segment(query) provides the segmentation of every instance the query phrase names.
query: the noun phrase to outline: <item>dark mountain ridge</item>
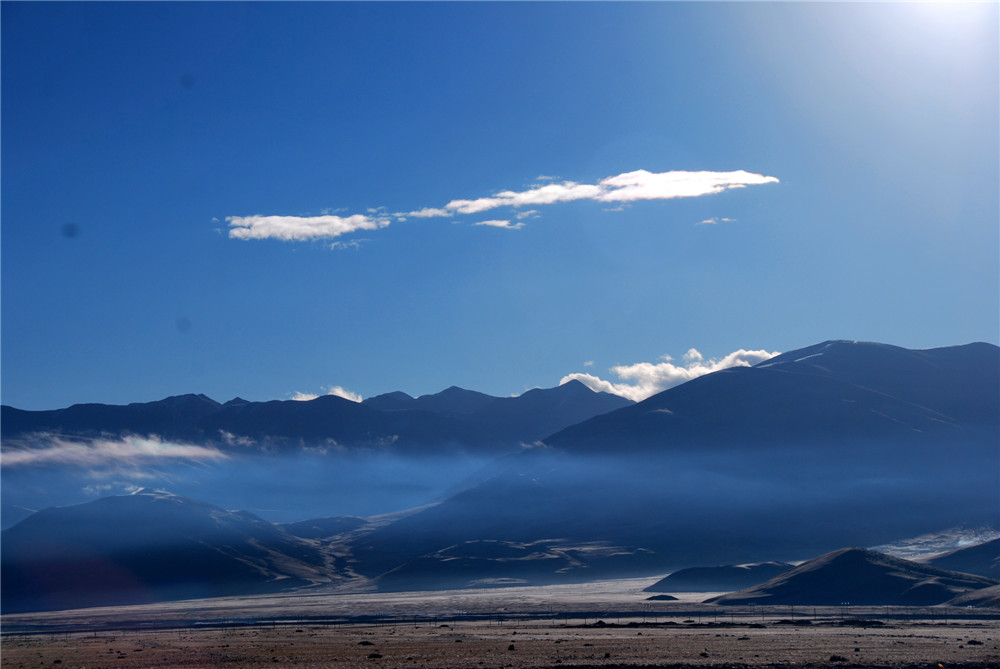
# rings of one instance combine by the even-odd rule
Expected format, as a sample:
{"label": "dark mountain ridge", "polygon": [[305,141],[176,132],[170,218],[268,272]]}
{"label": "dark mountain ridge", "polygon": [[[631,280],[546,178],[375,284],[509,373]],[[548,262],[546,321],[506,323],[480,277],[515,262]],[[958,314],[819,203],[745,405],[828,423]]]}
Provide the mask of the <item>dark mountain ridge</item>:
{"label": "dark mountain ridge", "polygon": [[187,436],[193,433],[192,426],[224,406],[204,395],[198,394],[186,394],[146,403],[131,403],[127,405],[110,405],[94,403],[77,404],[61,409],[38,411],[27,411],[4,405],[0,409],[0,436],[4,441],[39,432],[96,437],[113,434],[154,434],[164,436]]}
{"label": "dark mountain ridge", "polygon": [[566,427],[591,417],[609,412],[633,404],[631,400],[607,393],[593,391],[579,381],[573,380],[554,388],[530,390],[516,397],[499,398],[452,387],[440,393],[417,398],[398,392],[377,396],[364,401],[367,405],[387,411],[399,411],[421,409],[460,419],[478,427],[493,438],[508,442],[529,444]]}
{"label": "dark mountain ridge", "polygon": [[306,401],[286,401],[249,402],[238,397],[222,405],[203,395],[180,395],[155,402],[124,405],[82,404],[50,411],[26,411],[7,406],[0,407],[0,439],[11,444],[41,434],[88,439],[132,435],[155,435],[161,438],[226,446],[233,437],[252,442],[266,442],[269,447],[294,447],[304,445],[335,445],[339,447],[394,448],[413,450],[454,448],[502,452],[510,451],[578,421],[628,405],[631,401],[604,393],[596,393],[576,382],[555,388],[531,391],[515,398],[499,398],[454,387],[433,395],[414,399],[403,393],[390,393],[360,403],[329,395]]}
{"label": "dark mountain ridge", "polygon": [[949,433],[954,440],[980,440],[996,427],[1000,413],[1000,347],[981,343],[920,351],[864,342],[830,341],[787,353],[750,368],[737,367],[706,375],[660,393],[630,407],[581,422],[543,440],[553,447],[578,451],[602,451],[611,444],[617,449],[643,450],[661,448],[724,448],[729,444],[815,443],[842,443],[846,441],[937,441],[940,434]]}
{"label": "dark mountain ridge", "polygon": [[389,393],[365,400],[363,403],[384,410],[396,411],[418,409],[452,417],[466,416],[478,410],[499,398],[475,391],[463,389],[456,386],[452,386],[438,393],[413,398],[402,392]]}
{"label": "dark mountain ridge", "polygon": [[763,562],[743,565],[724,565],[709,567],[691,567],[674,572],[643,590],[649,592],[717,592],[741,590],[768,580],[791,569],[794,565],[784,562]]}
{"label": "dark mountain ridge", "polygon": [[338,580],[340,576],[331,559],[312,542],[296,537],[247,512],[235,512],[161,491],[142,490],[132,495],[101,498],[84,504],[42,510],[1,533],[0,571],[3,612],[72,608],[87,606],[127,604],[204,597],[271,592]]}
{"label": "dark mountain ridge", "polygon": [[925,561],[928,564],[940,568],[985,576],[994,579],[1000,580],[1000,537],[983,543],[958,549],[936,556]]}
{"label": "dark mountain ridge", "polygon": [[[556,432],[541,443],[494,460],[437,503],[375,522],[340,517],[289,524],[252,540],[239,539],[263,530],[244,526],[231,542],[190,544],[190,535],[166,531],[187,521],[146,522],[135,540],[164,529],[164,542],[197,552],[179,563],[204,564],[206,573],[223,573],[219,555],[237,560],[233,575],[250,565],[260,574],[263,557],[252,553],[252,546],[277,546],[261,581],[243,575],[234,589],[285,587],[291,583],[344,578],[341,569],[384,590],[480,587],[485,584],[570,582],[661,573],[702,565],[798,560],[846,545],[877,545],[954,526],[1000,526],[997,436],[1000,432],[1000,348],[983,344],[917,352],[868,343],[827,342],[781,355],[757,367],[723,370]],[[489,401],[456,388],[441,394],[455,399],[453,417],[408,407],[409,397],[394,393],[375,403],[396,402],[402,408],[385,410],[331,396],[309,402],[227,403],[198,418],[199,430],[261,435],[275,439],[334,439],[327,430],[335,424],[349,442],[395,435],[391,448],[470,427],[473,415],[481,426],[521,403],[522,425],[538,425],[585,394],[578,383]],[[53,567],[41,576],[32,571],[58,554],[141,574],[139,591],[164,599],[177,595],[166,583],[188,583],[168,566],[162,591],[147,562],[132,563],[135,553],[108,556],[97,549],[101,530],[87,526],[133,527],[82,515],[68,533],[49,521],[69,515],[39,512],[3,534],[4,601],[14,601],[26,591],[7,592],[8,582],[55,583],[45,606],[62,606],[57,593],[85,587]],[[912,602],[962,588],[942,577],[905,596]],[[254,519],[213,508],[193,515],[246,523]],[[207,410],[204,397],[176,402],[192,414]],[[195,580],[182,596],[204,596],[210,586]],[[46,527],[60,549],[44,554]],[[434,459],[435,470],[457,458]],[[13,430],[5,407],[3,431]],[[23,539],[31,527],[38,528],[36,539]],[[140,523],[138,511],[127,522]],[[295,563],[294,573],[280,566]]]}
{"label": "dark mountain ridge", "polygon": [[[634,405],[584,421],[543,440],[545,445],[506,459],[489,477],[433,507],[374,532],[357,548],[374,575],[403,564],[426,564],[451,546],[486,540],[524,544],[554,536],[572,545],[608,544],[622,549],[586,574],[641,574],[708,564],[735,564],[773,560],[791,561],[846,545],[874,545],[966,523],[1000,526],[997,436],[1000,432],[1000,348],[984,344],[919,351],[868,343],[825,342],[750,368],[733,368],[703,376]],[[468,581],[489,576],[490,560],[478,560],[482,573],[467,573]]]}
{"label": "dark mountain ridge", "polygon": [[842,604],[876,606],[930,606],[944,603],[968,592],[997,585],[997,581],[984,577],[946,570],[860,548],[844,548],[815,558],[754,587],[708,599],[706,603],[733,605],[799,605],[838,606]]}

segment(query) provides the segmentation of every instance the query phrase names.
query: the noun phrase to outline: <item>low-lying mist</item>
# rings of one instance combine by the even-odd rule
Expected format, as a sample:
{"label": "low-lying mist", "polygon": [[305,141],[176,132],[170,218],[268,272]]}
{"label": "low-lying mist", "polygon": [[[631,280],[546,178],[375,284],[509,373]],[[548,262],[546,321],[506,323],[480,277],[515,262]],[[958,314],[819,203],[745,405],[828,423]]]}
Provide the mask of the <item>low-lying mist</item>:
{"label": "low-lying mist", "polygon": [[280,453],[224,451],[208,446],[168,443],[150,437],[111,441],[67,441],[48,438],[20,444],[17,450],[4,449],[0,498],[3,510],[3,529],[17,523],[32,510],[75,504],[105,496],[128,494],[140,488],[157,488],[226,508],[250,511],[271,522],[287,522],[337,515],[370,516],[408,509],[436,501],[455,486],[480,471],[491,458],[464,453],[408,455],[381,450],[345,450],[314,448]]}
{"label": "low-lying mist", "polygon": [[[961,444],[950,445],[948,453],[879,444],[839,446],[804,444],[799,447],[789,446],[690,453],[571,454],[554,449],[535,449],[497,465],[491,476],[438,504],[371,533],[359,550],[364,564],[372,566],[371,574],[451,552],[472,542],[500,542],[507,547],[542,541],[565,547],[598,544],[617,547],[615,556],[579,570],[578,579],[602,569],[604,575],[624,576],[648,573],[652,565],[662,570],[779,559],[794,561],[846,546],[870,546],[956,526],[999,526],[997,454],[973,445],[963,459]],[[465,565],[468,581],[487,575],[496,565],[477,556]],[[526,578],[534,567],[526,561],[520,577]]]}

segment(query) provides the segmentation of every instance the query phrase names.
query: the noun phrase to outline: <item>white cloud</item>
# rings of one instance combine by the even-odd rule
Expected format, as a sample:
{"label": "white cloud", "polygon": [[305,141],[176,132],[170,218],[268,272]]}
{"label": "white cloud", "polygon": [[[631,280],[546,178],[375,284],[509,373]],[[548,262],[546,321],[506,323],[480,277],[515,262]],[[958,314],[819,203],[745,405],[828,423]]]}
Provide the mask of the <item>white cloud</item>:
{"label": "white cloud", "polygon": [[134,465],[143,462],[152,462],[163,459],[184,460],[221,460],[229,457],[215,449],[196,445],[167,442],[153,436],[148,437],[128,436],[118,440],[99,439],[90,441],[75,441],[56,436],[40,435],[31,447],[3,450],[0,460],[5,467],[14,466],[64,464],[86,467]]}
{"label": "white cloud", "polygon": [[330,244],[330,248],[333,250],[343,250],[350,249],[357,250],[361,248],[362,244],[372,240],[366,238],[364,239],[359,239],[344,241],[335,241]]}
{"label": "white cloud", "polygon": [[591,367],[594,365],[594,361],[590,360],[588,361],[586,361],[582,364],[586,367]]}
{"label": "white cloud", "polygon": [[696,172],[680,171],[673,171],[661,173],[651,173],[645,170],[638,170],[603,179],[600,183],[606,189],[598,199],[605,201],[619,201],[624,202],[645,199],[668,199],[700,196],[722,192],[729,189],[769,183],[778,183],[778,178],[743,171],[723,172],[700,171]]}
{"label": "white cloud", "polygon": [[118,483],[88,485],[82,488],[82,492],[88,496],[97,497],[102,497],[119,494],[132,494],[142,489],[139,485],[116,482]]}
{"label": "white cloud", "polygon": [[[324,394],[340,397],[351,401],[360,403],[363,398],[360,394],[351,391],[339,386],[324,387],[327,392]],[[317,399],[320,395],[308,393],[296,392],[289,398],[293,401],[309,401]]]}
{"label": "white cloud", "polygon": [[714,217],[706,219],[699,222],[698,225],[715,225],[721,222],[733,222],[736,220],[734,219],[722,217]]}
{"label": "white cloud", "polygon": [[[634,201],[696,197],[719,193],[735,188],[779,182],[778,178],[740,170],[727,172],[697,171],[671,171],[660,173],[638,170],[604,178],[596,184],[585,184],[567,180],[557,183],[552,177],[540,176],[537,180],[545,182],[521,191],[503,190],[489,197],[450,200],[444,207],[425,207],[408,212],[387,213],[384,207],[367,208],[367,214],[342,216],[327,212],[320,216],[232,216],[225,219],[230,226],[229,237],[239,239],[276,239],[288,241],[305,241],[323,238],[332,238],[362,230],[375,230],[388,226],[392,217],[401,222],[411,218],[452,217],[457,214],[472,215],[503,207],[533,207],[571,201],[588,200],[619,204],[605,211],[618,211]],[[518,227],[495,220],[475,224],[514,229]],[[515,214],[518,220],[538,216],[538,210],[532,209]],[[701,224],[712,224],[730,219],[704,219]]]}
{"label": "white cloud", "polygon": [[683,356],[685,364],[677,365],[672,363],[670,356],[664,356],[664,362],[656,363],[643,362],[612,367],[610,371],[622,381],[618,382],[609,381],[588,373],[576,373],[565,376],[560,380],[560,385],[572,380],[578,380],[596,392],[607,392],[619,395],[635,401],[640,401],[662,391],[703,375],[731,367],[742,366],[752,366],[776,356],[779,352],[769,352],[765,350],[748,351],[743,349],[730,353],[722,358],[705,360],[697,349],[692,348]]}
{"label": "white cloud", "polygon": [[476,226],[486,226],[506,229],[515,230],[523,228],[526,225],[522,222],[514,223],[513,224],[508,220],[487,220],[485,221],[481,221],[474,224]]}
{"label": "white cloud", "polygon": [[422,209],[409,212],[405,214],[396,214],[396,216],[403,216],[419,218],[445,217],[449,217],[453,216],[453,212],[446,209],[426,207]]}
{"label": "white cloud", "polygon": [[471,214],[478,213],[503,206],[511,206],[516,207],[528,205],[533,206],[584,199],[595,199],[602,193],[602,187],[595,185],[580,184],[570,181],[566,181],[560,184],[548,184],[520,192],[510,191],[503,191],[492,197],[482,198],[471,200],[453,200],[446,205],[447,209],[463,214]]}
{"label": "white cloud", "polygon": [[[703,360],[703,356],[696,348],[691,348],[684,354],[683,359],[688,362],[699,361],[699,362]],[[672,359],[668,355],[666,358],[668,361]]]}
{"label": "white cloud", "polygon": [[504,206],[543,205],[585,199],[590,199],[605,202],[629,202],[648,199],[669,199],[700,196],[719,193],[729,189],[778,182],[778,178],[742,171],[722,172],[700,171],[672,171],[654,174],[643,169],[605,178],[595,185],[567,181],[539,186],[523,191],[503,191],[491,197],[453,200],[446,205],[446,209],[462,214],[473,214]]}
{"label": "white cloud", "polygon": [[277,239],[285,241],[306,241],[324,238],[332,238],[360,230],[374,230],[385,227],[390,223],[389,218],[376,218],[359,214],[346,217],[334,215],[325,215],[310,217],[288,216],[261,216],[257,215],[244,217],[233,216],[226,219],[230,227],[229,236],[236,239]]}
{"label": "white cloud", "polygon": [[338,386],[328,387],[327,395],[334,395],[351,401],[360,403],[363,399],[361,395]]}

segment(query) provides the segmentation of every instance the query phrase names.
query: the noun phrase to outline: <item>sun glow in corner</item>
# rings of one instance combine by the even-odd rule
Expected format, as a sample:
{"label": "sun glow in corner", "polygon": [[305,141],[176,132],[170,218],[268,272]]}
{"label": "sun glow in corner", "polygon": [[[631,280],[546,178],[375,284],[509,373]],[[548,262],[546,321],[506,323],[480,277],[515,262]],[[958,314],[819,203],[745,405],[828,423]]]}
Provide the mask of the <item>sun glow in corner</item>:
{"label": "sun glow in corner", "polygon": [[973,2],[965,2],[951,1],[947,2],[927,1],[918,1],[910,4],[915,20],[931,22],[940,30],[964,29],[978,29],[979,26],[983,26],[988,14],[988,8],[995,3],[979,1]]}
{"label": "sun glow in corner", "polygon": [[996,2],[911,2],[901,3],[896,7],[900,21],[895,32],[898,37],[909,38],[926,47],[937,47],[957,46],[965,44],[979,34],[996,30]]}

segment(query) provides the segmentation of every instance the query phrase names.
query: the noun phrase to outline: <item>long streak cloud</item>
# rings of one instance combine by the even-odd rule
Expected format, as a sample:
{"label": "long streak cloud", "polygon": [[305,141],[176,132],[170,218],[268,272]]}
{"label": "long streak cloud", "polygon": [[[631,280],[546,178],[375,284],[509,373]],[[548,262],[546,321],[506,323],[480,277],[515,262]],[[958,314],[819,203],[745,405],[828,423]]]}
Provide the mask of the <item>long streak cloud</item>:
{"label": "long streak cloud", "polygon": [[[594,184],[571,182],[537,184],[523,191],[504,190],[487,197],[452,200],[442,207],[425,207],[408,212],[386,215],[369,213],[343,217],[335,215],[307,216],[259,215],[226,217],[230,237],[236,239],[276,239],[286,241],[310,241],[334,238],[360,230],[376,230],[388,226],[393,220],[402,221],[408,217],[421,218],[452,217],[456,215],[472,215],[504,207],[535,207],[573,201],[590,200],[607,203],[629,203],[641,200],[657,200],[698,197],[750,186],[779,182],[778,178],[740,170],[725,172],[699,171],[673,171],[654,173],[644,170],[637,170],[605,178]],[[498,219],[475,224],[516,230],[523,226]]]}
{"label": "long streak cloud", "polygon": [[3,467],[38,465],[73,465],[83,467],[118,466],[169,460],[206,461],[227,459],[227,455],[215,449],[191,444],[181,444],[164,441],[154,437],[129,436],[119,440],[74,441],[55,436],[40,435],[33,446],[27,448],[5,449],[0,457]]}
{"label": "long streak cloud", "polygon": [[311,217],[289,216],[262,216],[258,215],[242,217],[234,216],[226,219],[230,227],[229,237],[239,239],[277,239],[287,241],[305,241],[335,237],[360,230],[374,230],[387,226],[391,221],[387,218],[356,214],[348,217],[326,215]]}

